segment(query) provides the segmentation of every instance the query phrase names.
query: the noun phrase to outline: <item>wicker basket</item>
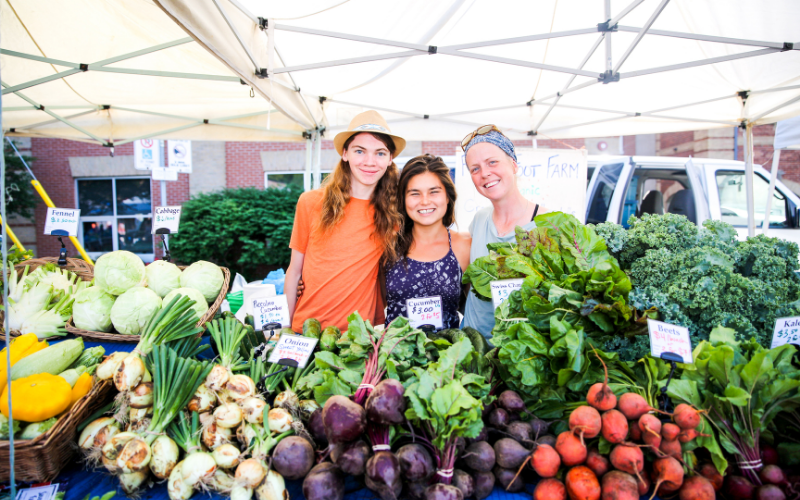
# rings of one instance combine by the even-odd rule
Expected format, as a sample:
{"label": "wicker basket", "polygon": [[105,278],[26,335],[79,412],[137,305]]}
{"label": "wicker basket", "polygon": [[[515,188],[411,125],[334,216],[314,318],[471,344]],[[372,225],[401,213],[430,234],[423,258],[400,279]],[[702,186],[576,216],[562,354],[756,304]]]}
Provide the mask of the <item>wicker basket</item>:
{"label": "wicker basket", "polygon": [[[84,281],[93,281],[93,265],[81,259],[67,258],[67,265],[62,268],[77,274],[80,279]],[[30,266],[29,274],[39,267],[48,263],[52,263],[57,264],[58,257],[43,257],[45,258],[30,259],[19,263],[15,265],[15,269],[19,272],[23,272],[26,266]],[[4,333],[4,311],[0,311],[0,333]],[[11,336],[14,337],[21,335],[19,331],[11,330]],[[2,296],[0,293],[0,303],[2,303]],[[6,340],[4,335],[1,340]]]}
{"label": "wicker basket", "polygon": [[[15,440],[15,481],[42,482],[54,479],[64,467],[74,462],[73,458],[78,450],[76,443],[76,428],[87,418],[110,401],[113,396],[113,384],[108,379],[96,383],[87,395],[77,402],[69,412],[65,415],[47,432],[32,440]],[[0,481],[4,482],[10,480],[10,441],[0,441]]]}
{"label": "wicker basket", "polygon": [[[80,329],[75,327],[71,317],[66,324],[67,331],[73,335],[99,342],[109,342],[138,343],[140,339],[140,335],[128,335],[116,333],[110,333],[91,331]],[[203,316],[198,322],[196,326],[201,327],[213,318],[221,305],[226,296],[230,283],[230,271],[224,267],[220,267],[223,273],[223,284],[217,297]],[[184,270],[187,266],[179,266],[180,270]]]}

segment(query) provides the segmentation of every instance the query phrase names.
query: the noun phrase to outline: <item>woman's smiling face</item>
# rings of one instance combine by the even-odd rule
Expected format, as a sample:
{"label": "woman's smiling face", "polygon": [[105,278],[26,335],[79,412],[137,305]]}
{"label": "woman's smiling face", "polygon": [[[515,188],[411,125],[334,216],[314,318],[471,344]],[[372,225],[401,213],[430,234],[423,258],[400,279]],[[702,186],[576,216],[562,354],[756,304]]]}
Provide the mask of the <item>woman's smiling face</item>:
{"label": "woman's smiling face", "polygon": [[444,187],[436,174],[429,172],[424,172],[409,179],[405,194],[405,207],[408,215],[414,223],[426,226],[442,222],[448,207],[448,199]]}
{"label": "woman's smiling face", "polygon": [[494,201],[502,199],[506,194],[512,190],[516,182],[516,163],[501,148],[486,142],[471,146],[466,155],[466,163],[475,187],[482,196]]}
{"label": "woman's smiling face", "polygon": [[391,153],[385,144],[369,133],[360,133],[354,137],[342,155],[343,160],[349,164],[353,181],[365,187],[374,187],[383,176],[392,161]]}

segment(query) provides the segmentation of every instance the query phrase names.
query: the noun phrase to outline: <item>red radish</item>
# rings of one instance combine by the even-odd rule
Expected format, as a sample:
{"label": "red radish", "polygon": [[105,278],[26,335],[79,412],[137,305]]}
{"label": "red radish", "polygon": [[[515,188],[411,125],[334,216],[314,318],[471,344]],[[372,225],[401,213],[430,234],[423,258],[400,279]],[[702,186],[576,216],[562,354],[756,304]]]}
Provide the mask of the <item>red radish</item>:
{"label": "red radish", "polygon": [[580,406],[573,411],[569,418],[569,426],[571,431],[577,430],[586,438],[590,439],[596,437],[600,434],[602,427],[602,419],[600,413],[594,408],[590,406]]}
{"label": "red radish", "polygon": [[681,428],[675,424],[671,423],[665,423],[662,427],[661,432],[662,438],[667,441],[672,441],[676,440],[681,432]]}
{"label": "red radish", "polygon": [[779,486],[771,484],[767,484],[759,487],[756,491],[755,500],[786,500],[786,496]]}
{"label": "red radish", "polygon": [[660,451],[669,456],[679,459],[682,453],[681,443],[676,440],[670,441],[663,439],[659,447]]}
{"label": "red radish", "polygon": [[606,412],[602,415],[602,434],[605,439],[613,444],[618,444],[622,442],[626,439],[628,432],[628,422],[624,415],[617,410],[613,409]]}
{"label": "red radish", "polygon": [[784,485],[787,481],[786,476],[779,466],[775,465],[766,465],[759,473],[759,477],[764,484]]}
{"label": "red radish", "polygon": [[681,429],[694,429],[700,424],[701,418],[700,413],[695,409],[689,405],[685,404],[678,404],[672,416],[674,421]]}
{"label": "red radish", "polygon": [[588,467],[593,471],[598,478],[602,478],[610,469],[610,462],[606,457],[600,454],[597,448],[591,448],[588,452],[587,458],[585,464]]}
{"label": "red radish", "polygon": [[749,500],[753,498],[755,491],[755,486],[746,478],[739,476],[727,476],[725,479],[725,485],[724,490],[727,496],[737,500]]}
{"label": "red radish", "polygon": [[617,398],[608,386],[608,370],[606,365],[593,346],[592,348],[595,354],[603,366],[605,375],[603,383],[597,383],[591,386],[587,393],[586,402],[599,411],[607,411],[616,407],[617,403]]}
{"label": "red radish", "polygon": [[640,496],[646,495],[650,489],[651,485],[650,477],[647,471],[642,471],[639,478],[638,484],[639,492]]}
{"label": "red radish", "polygon": [[602,500],[639,500],[639,491],[636,478],[626,473],[619,471],[610,471],[602,479]]}
{"label": "red radish", "polygon": [[779,456],[777,450],[771,446],[765,443],[760,443],[761,460],[764,465],[778,465],[779,461]]}
{"label": "red radish", "polygon": [[684,477],[684,471],[682,465],[675,459],[670,457],[656,459],[653,463],[652,469],[654,475],[655,485],[653,494],[650,498],[650,500],[657,494],[662,495],[676,492],[681,487]]}
{"label": "red radish", "polygon": [[642,441],[642,434],[641,430],[638,425],[638,421],[630,420],[628,421],[629,437],[630,441]]}
{"label": "red radish", "polygon": [[660,435],[662,425],[661,421],[654,415],[649,413],[641,416],[638,422],[639,427],[644,435],[647,432],[661,436]]}
{"label": "red radish", "polygon": [[639,447],[620,444],[613,448],[609,457],[612,466],[617,469],[632,475],[639,477],[644,468],[644,456],[642,451]]}
{"label": "red radish", "polygon": [[570,431],[566,431],[559,434],[556,443],[555,448],[561,457],[563,465],[569,467],[581,464],[586,460],[588,452],[583,442],[579,439]]}
{"label": "red radish", "polygon": [[538,445],[531,455],[531,465],[535,472],[541,477],[546,478],[550,478],[556,475],[561,464],[561,458],[558,452],[549,445]]}
{"label": "red radish", "polygon": [[539,481],[533,493],[533,500],[567,500],[566,487],[560,480],[553,478],[547,478]]}
{"label": "red radish", "polygon": [[628,420],[638,420],[643,415],[653,410],[652,409],[644,398],[640,395],[636,393],[625,393],[619,397],[617,407],[617,409],[623,413]]}
{"label": "red radish", "polygon": [[571,500],[599,500],[601,495],[601,488],[598,479],[588,467],[582,466],[578,466],[572,468],[567,472],[565,482],[568,495]]}
{"label": "red radish", "polygon": [[702,465],[699,470],[700,474],[710,481],[716,492],[722,488],[724,478],[717,470],[714,464],[710,462],[707,462]]}
{"label": "red radish", "polygon": [[694,475],[685,479],[679,491],[679,500],[715,500],[716,496],[714,487],[709,480],[700,475]]}

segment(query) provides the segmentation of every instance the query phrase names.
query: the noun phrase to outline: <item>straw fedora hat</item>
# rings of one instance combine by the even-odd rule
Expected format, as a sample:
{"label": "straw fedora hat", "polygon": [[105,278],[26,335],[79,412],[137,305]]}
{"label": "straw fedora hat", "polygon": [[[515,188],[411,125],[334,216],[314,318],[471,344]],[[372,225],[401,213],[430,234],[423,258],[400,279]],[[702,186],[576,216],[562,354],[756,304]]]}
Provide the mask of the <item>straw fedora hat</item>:
{"label": "straw fedora hat", "polygon": [[380,133],[388,136],[392,138],[396,149],[392,157],[397,157],[402,152],[406,145],[405,139],[396,135],[392,134],[385,120],[377,111],[369,110],[359,114],[352,119],[347,130],[337,134],[334,139],[334,145],[337,152],[342,155],[345,142],[352,136],[363,132]]}

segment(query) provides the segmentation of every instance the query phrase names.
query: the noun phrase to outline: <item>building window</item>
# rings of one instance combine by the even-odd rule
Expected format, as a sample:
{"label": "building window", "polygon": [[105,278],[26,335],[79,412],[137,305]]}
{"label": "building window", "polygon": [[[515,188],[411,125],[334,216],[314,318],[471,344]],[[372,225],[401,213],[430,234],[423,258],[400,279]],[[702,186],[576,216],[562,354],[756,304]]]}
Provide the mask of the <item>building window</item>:
{"label": "building window", "polygon": [[[302,190],[304,189],[305,182],[305,178],[308,174],[304,171],[288,171],[284,172],[266,172],[264,177],[265,187],[268,188],[272,188],[285,189],[292,186]],[[321,172],[321,179],[324,180],[330,173],[330,171]]]}
{"label": "building window", "polygon": [[152,215],[151,179],[147,177],[125,177],[123,178],[108,178],[76,179],[76,187],[78,206],[81,210],[81,222],[79,228],[79,237],[87,253],[94,259],[105,253],[120,250],[126,250],[136,254],[146,261],[152,261],[154,257],[153,239],[151,234]]}

